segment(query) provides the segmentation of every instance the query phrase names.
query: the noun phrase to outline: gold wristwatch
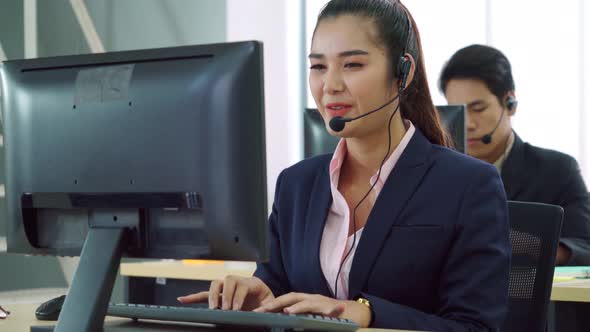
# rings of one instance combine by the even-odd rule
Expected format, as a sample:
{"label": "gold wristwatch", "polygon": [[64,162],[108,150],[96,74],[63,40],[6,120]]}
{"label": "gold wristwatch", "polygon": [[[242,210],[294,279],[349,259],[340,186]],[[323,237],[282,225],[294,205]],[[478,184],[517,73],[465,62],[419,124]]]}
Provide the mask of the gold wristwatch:
{"label": "gold wristwatch", "polygon": [[360,303],[367,306],[367,307],[371,308],[371,304],[370,304],[369,300],[366,299],[362,297],[358,297],[360,298],[357,298],[356,302]]}
{"label": "gold wristwatch", "polygon": [[356,300],[356,302],[361,304],[367,306],[370,312],[370,318],[368,324],[369,327],[372,326],[374,315],[373,309],[368,299],[362,297],[358,297]]}

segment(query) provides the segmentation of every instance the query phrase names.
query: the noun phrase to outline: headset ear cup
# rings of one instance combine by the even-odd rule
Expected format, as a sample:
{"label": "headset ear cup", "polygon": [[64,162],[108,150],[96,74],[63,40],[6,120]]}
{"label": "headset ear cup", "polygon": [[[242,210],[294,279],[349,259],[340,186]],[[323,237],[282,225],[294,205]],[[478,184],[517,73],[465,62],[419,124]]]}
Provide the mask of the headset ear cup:
{"label": "headset ear cup", "polygon": [[400,84],[400,90],[404,90],[406,87],[406,83],[410,72],[411,66],[411,61],[405,56],[400,56],[399,61],[397,68],[397,77],[399,78]]}
{"label": "headset ear cup", "polygon": [[518,103],[514,96],[508,96],[506,102],[506,106],[509,111],[514,111]]}

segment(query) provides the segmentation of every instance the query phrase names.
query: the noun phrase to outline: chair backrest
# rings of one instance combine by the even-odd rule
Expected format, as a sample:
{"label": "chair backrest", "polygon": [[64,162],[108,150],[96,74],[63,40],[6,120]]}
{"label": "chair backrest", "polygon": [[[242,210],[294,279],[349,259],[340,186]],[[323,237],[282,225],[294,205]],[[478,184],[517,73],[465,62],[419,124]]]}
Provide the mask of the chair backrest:
{"label": "chair backrest", "polygon": [[508,332],[517,331],[522,332],[531,331],[540,332],[545,331],[549,303],[553,278],[556,253],[560,235],[563,216],[563,210],[560,206],[537,203],[509,201],[508,206],[510,226],[510,240],[512,247],[512,255],[509,288],[509,310],[503,331]]}

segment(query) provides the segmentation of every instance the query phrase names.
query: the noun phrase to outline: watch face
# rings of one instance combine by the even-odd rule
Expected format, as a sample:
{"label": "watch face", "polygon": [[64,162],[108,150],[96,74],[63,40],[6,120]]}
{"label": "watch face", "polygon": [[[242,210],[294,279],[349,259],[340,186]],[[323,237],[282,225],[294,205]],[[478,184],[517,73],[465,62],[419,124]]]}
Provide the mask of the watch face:
{"label": "watch face", "polygon": [[365,305],[370,307],[370,303],[367,299],[363,298],[359,298],[358,297],[357,302]]}

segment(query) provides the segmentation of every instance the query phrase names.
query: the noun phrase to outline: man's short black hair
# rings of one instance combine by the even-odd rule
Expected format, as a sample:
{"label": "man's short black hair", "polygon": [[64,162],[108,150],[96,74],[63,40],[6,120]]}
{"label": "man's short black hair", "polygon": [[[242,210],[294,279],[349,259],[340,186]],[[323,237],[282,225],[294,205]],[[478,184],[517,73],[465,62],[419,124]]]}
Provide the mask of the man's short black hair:
{"label": "man's short black hair", "polygon": [[477,44],[468,46],[457,51],[445,65],[441,73],[439,81],[439,88],[443,95],[446,91],[448,82],[453,79],[473,79],[482,81],[493,94],[497,97],[501,104],[504,104],[504,98],[507,93],[515,90],[515,86],[512,74],[510,62],[502,52],[492,47]]}

